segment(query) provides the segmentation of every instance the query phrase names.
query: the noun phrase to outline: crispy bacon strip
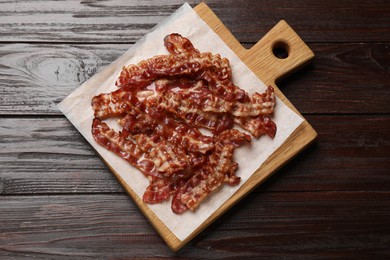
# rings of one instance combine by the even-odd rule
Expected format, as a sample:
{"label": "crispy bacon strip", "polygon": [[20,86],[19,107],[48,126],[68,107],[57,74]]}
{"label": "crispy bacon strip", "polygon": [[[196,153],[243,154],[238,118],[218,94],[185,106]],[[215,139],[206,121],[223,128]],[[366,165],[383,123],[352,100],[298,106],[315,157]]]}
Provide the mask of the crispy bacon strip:
{"label": "crispy bacon strip", "polygon": [[223,113],[218,114],[210,112],[205,112],[198,108],[195,104],[188,101],[183,103],[180,95],[177,95],[173,92],[168,92],[164,94],[159,94],[154,96],[148,100],[152,105],[164,110],[168,111],[178,117],[184,120],[187,124],[205,128],[213,131],[213,133],[219,133],[226,129],[230,129],[234,126],[234,122],[230,115]]}
{"label": "crispy bacon strip", "polygon": [[232,77],[226,77],[220,76],[221,72],[215,71],[205,70],[199,78],[205,80],[208,84],[209,89],[214,93],[219,96],[223,99],[231,102],[233,101],[246,102],[250,101],[248,94],[237,86],[232,83],[230,79]]}
{"label": "crispy bacon strip", "polygon": [[[206,128],[211,130],[215,133],[219,133],[227,129],[231,129],[235,123],[252,134],[257,138],[264,134],[274,137],[276,132],[276,126],[269,117],[265,117],[259,112],[263,112],[268,115],[274,108],[274,101],[273,88],[269,87],[265,93],[261,94],[253,94],[261,104],[257,106],[257,113],[250,109],[255,109],[257,105],[246,105],[242,103],[234,103],[224,102],[215,97],[201,86],[191,90],[183,90],[176,92],[172,92],[160,93],[147,100],[155,106],[168,111],[185,120],[188,124]],[[246,117],[242,116],[245,110],[248,112]],[[257,117],[250,117],[251,114],[258,115]],[[234,114],[232,111],[238,112]],[[232,113],[230,114],[225,111],[227,111]],[[233,116],[235,114],[240,116]],[[213,113],[217,111],[219,113]]]}
{"label": "crispy bacon strip", "polygon": [[[210,155],[208,163],[186,182],[186,184],[179,189],[173,197],[171,207],[174,212],[178,214],[181,214],[188,209],[194,211],[206,197],[212,193],[217,189],[225,182],[231,183],[233,185],[238,183],[237,178],[234,174],[238,165],[233,160],[233,155],[235,147],[250,139],[250,137],[234,129],[228,130],[221,134],[221,136],[217,142],[215,151]],[[227,139],[229,137],[232,139]]]}
{"label": "crispy bacon strip", "polygon": [[116,83],[117,87],[125,87],[133,89],[143,88],[151,83],[158,78],[175,77],[192,76],[209,69],[219,71],[218,77],[230,77],[230,70],[228,60],[220,58],[220,55],[213,55],[210,53],[202,53],[186,52],[173,55],[159,55],[149,59],[140,62],[136,65],[131,65],[127,67],[123,67],[120,75]]}
{"label": "crispy bacon strip", "polygon": [[[167,102],[171,101],[175,107],[181,107],[185,110],[201,110],[205,112],[225,113],[229,113],[234,116],[243,117],[272,114],[274,110],[275,102],[274,90],[270,85],[264,93],[260,94],[256,92],[252,96],[248,102],[240,102],[236,101],[230,102],[221,98],[210,91],[204,81],[199,81],[194,84],[192,88],[187,88],[176,91],[172,91],[166,94]],[[172,80],[161,80],[158,84],[160,89],[167,89],[172,88]],[[171,85],[169,86],[164,86],[164,84]]]}
{"label": "crispy bacon strip", "polygon": [[132,165],[137,168],[145,175],[157,175],[155,172],[155,167],[153,162],[144,158],[143,157],[144,153],[135,143],[130,140],[124,138],[124,137],[117,133],[106,124],[99,119],[95,118],[92,125],[92,135],[97,143],[121,157],[126,160]]}
{"label": "crispy bacon strip", "polygon": [[126,160],[132,165],[141,171],[145,176],[163,177],[166,175],[171,175],[185,169],[194,162],[193,158],[177,147],[160,142],[156,143],[150,138],[143,134],[135,135],[135,142],[124,137],[110,128],[107,124],[96,118],[93,122],[92,130],[92,134],[96,142]]}
{"label": "crispy bacon strip", "polygon": [[132,109],[133,104],[132,100],[133,96],[130,92],[120,89],[110,93],[103,93],[94,97],[91,104],[94,111],[94,116],[97,118],[104,119],[110,117],[120,116],[125,114],[128,111]]}
{"label": "crispy bacon strip", "polygon": [[239,125],[244,129],[250,132],[254,137],[259,138],[261,135],[266,134],[272,138],[274,138],[275,134],[276,134],[277,128],[276,124],[270,118],[266,116],[258,115],[260,116],[254,117],[236,117],[234,118],[234,122]]}
{"label": "crispy bacon strip", "polygon": [[251,141],[251,137],[248,135],[239,131],[240,130],[234,129],[230,129],[219,134],[216,138],[216,142],[218,142],[224,145],[227,144],[231,144],[235,147],[237,147],[241,146],[246,143]]}
{"label": "crispy bacon strip", "polygon": [[169,52],[173,54],[177,54],[187,52],[199,53],[200,52],[196,49],[195,49],[191,42],[186,38],[181,36],[182,35],[175,33],[171,33],[173,34],[167,35],[164,39],[164,45]]}
{"label": "crispy bacon strip", "polygon": [[145,110],[145,104],[143,101],[148,97],[154,93],[148,90],[136,92],[130,92],[125,89],[119,89],[110,93],[103,93],[93,97],[91,105],[94,111],[94,116],[97,118],[104,119],[112,117],[122,116],[130,111],[137,112],[141,109]]}
{"label": "crispy bacon strip", "polygon": [[180,107],[189,112],[198,111],[210,112],[223,113],[230,112],[234,104],[223,99],[213,94],[207,87],[204,81],[200,80],[191,88],[185,89],[180,89],[177,91],[171,91],[168,93],[163,93],[159,95],[166,95],[166,98],[175,103],[175,106]]}
{"label": "crispy bacon strip", "polygon": [[154,178],[146,189],[143,195],[143,201],[150,204],[156,204],[161,202],[169,198],[173,189],[173,185],[171,181],[169,179],[159,178]]}
{"label": "crispy bacon strip", "polygon": [[126,116],[123,117],[117,121],[123,128],[123,132],[127,134],[127,136],[132,136],[143,133],[144,134],[150,135],[154,132],[156,127],[158,126],[158,122],[157,122],[151,118],[150,117],[146,112],[139,109],[138,109],[134,111],[129,111]]}
{"label": "crispy bacon strip", "polygon": [[181,147],[189,152],[198,152],[204,154],[214,148],[214,139],[211,137],[203,135],[199,130],[183,122],[180,122],[170,117],[165,112],[159,111],[151,107],[144,111],[133,113],[129,113],[119,121],[125,130],[134,135],[141,133],[158,136],[173,144]]}
{"label": "crispy bacon strip", "polygon": [[184,77],[179,77],[181,78],[174,79],[164,78],[158,79],[154,81],[155,89],[158,92],[164,92],[169,91],[175,89],[188,89],[194,87],[197,83],[198,85],[198,80],[188,78]]}
{"label": "crispy bacon strip", "polygon": [[150,178],[150,185],[146,189],[145,193],[143,195],[143,201],[147,203],[156,204],[168,199],[171,195],[176,193],[178,189],[180,189],[188,180],[192,176],[185,174],[179,177],[175,177],[165,178],[156,178],[154,177]]}
{"label": "crispy bacon strip", "polygon": [[136,142],[139,148],[145,153],[144,157],[150,160],[154,163],[155,167],[158,172],[169,176],[176,172],[184,170],[190,168],[190,157],[181,147],[170,144],[164,139],[154,140],[156,138],[152,138],[144,134],[139,134],[134,136]]}
{"label": "crispy bacon strip", "polygon": [[268,86],[268,87],[264,93],[257,93],[257,92],[253,94],[250,101],[245,103],[235,102],[231,112],[234,116],[239,117],[243,117],[263,115],[268,115],[274,112],[275,103],[275,99],[274,90],[272,86]]}

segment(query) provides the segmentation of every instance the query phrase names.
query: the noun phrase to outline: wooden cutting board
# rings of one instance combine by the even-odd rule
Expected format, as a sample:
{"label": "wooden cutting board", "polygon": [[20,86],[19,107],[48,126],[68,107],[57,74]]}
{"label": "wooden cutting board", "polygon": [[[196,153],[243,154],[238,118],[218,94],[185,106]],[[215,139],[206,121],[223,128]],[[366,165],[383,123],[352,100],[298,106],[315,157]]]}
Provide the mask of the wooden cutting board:
{"label": "wooden cutting board", "polygon": [[[267,85],[271,85],[274,87],[276,94],[287,106],[300,115],[296,108],[292,105],[276,86],[275,81],[293,72],[308,63],[315,56],[309,48],[285,21],[281,21],[274,27],[257,43],[250,49],[244,48],[235,38],[206,4],[202,3],[194,8],[197,13],[221,38],[252,71]],[[114,174],[137,204],[140,209],[156,229],[172,250],[176,251],[182,247],[252,190],[262,183],[276,171],[308,145],[316,138],[317,134],[305,119],[303,122],[283,144],[266,161],[250,178],[243,186],[184,241],[179,240],[164,224],[142,201],[137,195],[114,170]],[[275,57],[273,50],[276,48],[281,48],[286,50],[288,57],[283,59]]]}

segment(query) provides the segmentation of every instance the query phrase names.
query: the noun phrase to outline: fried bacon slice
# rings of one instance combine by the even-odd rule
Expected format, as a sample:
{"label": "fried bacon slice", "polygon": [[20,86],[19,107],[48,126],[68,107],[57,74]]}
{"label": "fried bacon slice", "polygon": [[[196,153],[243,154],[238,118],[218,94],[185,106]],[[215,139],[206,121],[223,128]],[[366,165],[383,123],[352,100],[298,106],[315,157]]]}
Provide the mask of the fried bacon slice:
{"label": "fried bacon slice", "polygon": [[190,157],[181,147],[170,144],[165,140],[161,138],[156,140],[156,138],[150,137],[145,134],[140,134],[133,136],[138,146],[144,153],[144,157],[150,160],[154,163],[156,171],[165,175],[170,175],[176,172],[184,170],[190,167]]}
{"label": "fried bacon slice", "polygon": [[[274,90],[272,86],[269,86],[264,93],[254,93],[248,102],[240,102],[236,101],[230,102],[223,99],[211,92],[207,85],[204,81],[201,80],[193,84],[193,88],[181,88],[176,91],[170,91],[169,93],[165,93],[165,91],[161,91],[151,98],[156,98],[156,96],[162,97],[165,102],[171,102],[171,105],[188,110],[201,110],[206,112],[225,113],[229,113],[234,116],[243,117],[272,114],[274,110],[275,100]],[[168,80],[160,80],[158,87],[159,90],[166,90],[172,87],[173,83]],[[166,95],[165,98],[161,96]]]}
{"label": "fried bacon slice", "polygon": [[235,186],[239,181],[239,177],[235,176],[235,172],[238,166],[238,164],[233,161],[233,155],[235,147],[242,145],[245,141],[249,141],[251,137],[234,129],[224,131],[217,139],[215,151],[209,156],[209,159],[205,166],[203,167],[196,173],[177,191],[172,200],[171,208],[176,214],[181,214],[188,209],[194,211],[206,197],[212,193],[217,189],[225,182]]}
{"label": "fried bacon slice", "polygon": [[234,122],[239,125],[244,129],[250,132],[254,137],[258,138],[262,135],[265,134],[274,139],[275,133],[276,135],[277,127],[270,117],[260,115],[256,117],[238,117],[234,118]]}
{"label": "fried bacon slice", "polygon": [[135,141],[129,139],[111,129],[106,123],[95,117],[92,127],[92,135],[97,143],[128,161],[132,165],[141,171],[144,175],[158,177],[162,178],[173,174],[185,169],[190,171],[190,168],[185,166],[199,163],[179,148],[172,145],[168,145],[162,141],[156,142],[151,138],[143,134],[139,134],[135,136]]}
{"label": "fried bacon slice", "polygon": [[132,141],[125,138],[118,133],[111,129],[108,125],[97,118],[94,118],[92,126],[92,135],[97,143],[98,143],[107,149],[113,152],[127,161],[132,165],[137,168],[145,175],[156,175],[153,174],[155,167],[153,162],[144,158],[143,159],[144,152]]}
{"label": "fried bacon slice", "polygon": [[212,137],[204,135],[197,129],[181,121],[176,120],[171,117],[165,112],[157,110],[149,106],[148,109],[142,112],[138,111],[135,113],[128,113],[126,116],[119,120],[119,124],[123,126],[123,129],[134,135],[141,133],[147,133],[155,135],[179,146],[180,146],[188,152],[198,152],[204,154],[213,149],[214,147],[214,140]]}
{"label": "fried bacon slice", "polygon": [[266,92],[261,94],[257,93],[253,94],[251,102],[242,103],[238,102],[229,102],[219,98],[210,92],[202,83],[198,83],[193,89],[185,89],[174,92],[174,91],[158,93],[148,98],[148,102],[155,106],[170,112],[186,121],[188,124],[212,130],[215,133],[219,133],[225,130],[233,127],[235,123],[252,134],[257,138],[264,134],[274,137],[276,132],[276,126],[269,117],[265,117],[262,115],[268,115],[273,112],[275,103],[273,88],[269,86]]}
{"label": "fried bacon slice", "polygon": [[163,92],[170,91],[176,89],[186,89],[191,88],[195,86],[198,84],[198,80],[184,77],[182,77],[175,79],[162,78],[154,81],[155,89],[158,92]]}
{"label": "fried bacon slice", "polygon": [[143,195],[143,201],[150,204],[156,204],[161,202],[169,198],[173,189],[173,185],[171,181],[169,179],[159,178],[153,178],[149,185],[146,189]]}
{"label": "fried bacon slice", "polygon": [[181,36],[182,35],[175,33],[171,33],[173,34],[167,35],[164,39],[164,45],[169,52],[173,54],[178,54],[186,52],[200,53],[199,52],[198,50],[194,48],[193,44],[186,38]]}
{"label": "fried bacon slice", "polygon": [[119,89],[110,93],[103,93],[93,97],[91,105],[94,111],[95,118],[106,119],[106,118],[122,116],[126,114],[129,111],[139,111],[139,109],[145,109],[145,105],[142,101],[147,97],[154,93],[148,90],[140,91],[136,93],[127,91],[124,89]]}
{"label": "fried bacon slice", "polygon": [[185,100],[182,99],[180,94],[172,92],[167,92],[162,94],[158,94],[148,99],[148,102],[160,109],[165,110],[184,120],[187,124],[204,128],[208,129],[213,131],[213,133],[218,133],[224,130],[232,128],[234,126],[234,122],[230,115],[223,113],[218,114],[202,110],[195,102],[191,102],[191,99]]}
{"label": "fried bacon slice", "polygon": [[[142,199],[146,203],[155,204],[167,200],[172,197],[171,204],[172,211],[177,214],[181,214],[188,210],[195,211],[206,198],[226,184],[232,186],[240,184],[240,177],[236,175],[238,165],[233,158],[235,149],[250,142],[252,137],[232,127],[239,126],[256,138],[266,134],[272,138],[276,135],[276,125],[271,119],[275,105],[275,91],[270,85],[264,93],[255,93],[251,96],[232,82],[229,61],[217,54],[199,52],[188,39],[178,34],[169,34],[163,40],[169,55],[159,55],[123,68],[116,82],[118,89],[110,93],[103,93],[93,97],[91,104],[95,118],[92,123],[92,135],[97,143],[121,157],[138,169],[148,178],[149,182]],[[113,131],[103,120],[109,118],[117,118],[118,125],[122,127],[120,132]],[[198,128],[211,129],[212,136],[205,135]]]}
{"label": "fried bacon slice", "polygon": [[230,70],[228,60],[220,58],[220,55],[213,55],[210,53],[202,53],[187,52],[173,55],[159,55],[149,59],[142,61],[136,65],[131,65],[127,67],[123,67],[120,75],[116,83],[117,87],[138,88],[142,88],[150,84],[150,83],[158,78],[167,77],[176,77],[191,76],[209,69],[219,71],[218,76],[223,78],[230,76]]}

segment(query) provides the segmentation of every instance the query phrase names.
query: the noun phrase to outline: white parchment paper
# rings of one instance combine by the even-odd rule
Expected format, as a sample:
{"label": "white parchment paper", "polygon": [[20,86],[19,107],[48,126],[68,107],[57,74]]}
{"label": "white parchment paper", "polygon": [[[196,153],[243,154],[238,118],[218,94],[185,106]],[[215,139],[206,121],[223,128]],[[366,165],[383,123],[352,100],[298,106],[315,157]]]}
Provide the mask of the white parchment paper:
{"label": "white parchment paper", "polygon": [[[124,160],[96,143],[91,134],[91,126],[93,118],[93,111],[91,107],[91,100],[96,94],[110,92],[116,89],[115,82],[120,73],[122,66],[137,63],[142,60],[149,58],[155,55],[168,54],[163,44],[164,37],[171,33],[178,33],[190,39],[195,47],[202,52],[218,53],[229,59],[232,70],[233,82],[250,93],[265,91],[266,87],[256,76],[224,43],[195,12],[188,4],[184,4],[173,14],[154,28],[114,62],[88,80],[61,102],[57,106],[97,151],[135,192],[141,198],[149,182],[143,175]],[[250,145],[236,149],[235,158],[239,165],[237,175],[241,177],[240,185],[233,187],[226,185],[202,203],[198,210],[193,213],[189,211],[180,216],[175,214],[171,211],[170,200],[161,204],[148,206],[176,236],[179,240],[184,240],[198,227],[217,209],[238,190],[263,163],[291,134],[302,122],[302,119],[277,98],[277,102],[273,119],[277,125],[278,129],[274,140],[265,135],[259,139],[253,139]]]}

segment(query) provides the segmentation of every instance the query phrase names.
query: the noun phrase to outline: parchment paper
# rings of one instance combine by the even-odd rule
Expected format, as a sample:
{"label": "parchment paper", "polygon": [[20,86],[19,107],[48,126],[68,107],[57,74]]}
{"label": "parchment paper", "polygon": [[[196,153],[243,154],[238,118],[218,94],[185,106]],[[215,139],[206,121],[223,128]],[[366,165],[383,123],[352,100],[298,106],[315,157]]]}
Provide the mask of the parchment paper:
{"label": "parchment paper", "polygon": [[[93,111],[90,104],[92,97],[102,92],[106,93],[117,89],[115,82],[120,73],[122,66],[132,64],[159,54],[168,54],[163,44],[163,40],[166,35],[176,32],[190,39],[196,48],[203,52],[218,53],[229,59],[232,70],[233,82],[250,93],[265,91],[266,87],[256,76],[224,43],[188,4],[184,4],[173,14],[154,28],[114,62],[88,80],[61,102],[57,106],[97,151],[136,193],[141,198],[149,181],[137,170],[124,160],[96,143],[91,134],[91,126],[93,118]],[[253,138],[251,144],[237,149],[235,153],[235,160],[240,164],[236,174],[241,177],[240,185],[233,187],[226,185],[202,203],[195,213],[189,211],[180,216],[172,213],[169,201],[156,205],[147,205],[178,238],[182,241],[187,237],[244,184],[248,179],[262,164],[290,135],[304,120],[281,102],[278,98],[273,119],[277,125],[278,129],[274,140],[265,135],[258,139]]]}

